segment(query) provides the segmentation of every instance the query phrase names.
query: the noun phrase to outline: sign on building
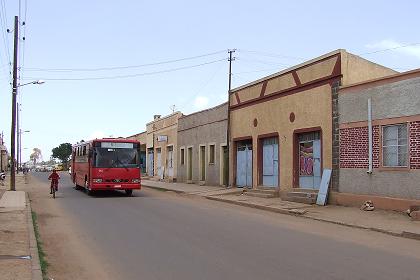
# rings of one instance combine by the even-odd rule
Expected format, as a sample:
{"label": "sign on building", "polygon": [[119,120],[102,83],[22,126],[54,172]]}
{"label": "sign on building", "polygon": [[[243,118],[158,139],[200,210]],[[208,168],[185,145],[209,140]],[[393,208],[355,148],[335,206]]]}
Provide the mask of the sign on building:
{"label": "sign on building", "polygon": [[157,136],[157,141],[160,142],[167,142],[168,140],[168,136],[166,135],[161,135]]}

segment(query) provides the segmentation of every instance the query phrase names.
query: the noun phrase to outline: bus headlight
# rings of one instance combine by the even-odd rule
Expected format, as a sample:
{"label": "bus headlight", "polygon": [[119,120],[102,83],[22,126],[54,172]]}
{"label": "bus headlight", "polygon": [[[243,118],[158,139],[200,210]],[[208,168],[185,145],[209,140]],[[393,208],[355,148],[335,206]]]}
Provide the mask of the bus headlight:
{"label": "bus headlight", "polygon": [[132,183],[140,183],[140,179],[132,179]]}
{"label": "bus headlight", "polygon": [[93,179],[93,183],[101,183],[104,181],[100,178],[95,178],[97,179]]}

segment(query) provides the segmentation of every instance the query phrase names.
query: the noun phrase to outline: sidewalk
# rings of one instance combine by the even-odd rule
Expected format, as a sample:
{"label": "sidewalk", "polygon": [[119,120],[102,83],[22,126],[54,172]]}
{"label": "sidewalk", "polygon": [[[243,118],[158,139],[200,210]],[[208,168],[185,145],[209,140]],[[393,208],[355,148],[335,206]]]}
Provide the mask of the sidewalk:
{"label": "sidewalk", "polygon": [[4,186],[0,186],[0,278],[2,280],[31,280],[42,280],[42,275],[39,263],[38,252],[33,225],[30,205],[29,200],[25,192],[20,190],[24,181],[23,178],[17,177],[16,183],[17,191],[8,191],[9,187],[8,181]]}
{"label": "sidewalk", "polygon": [[222,187],[205,186],[201,186],[193,184],[157,182],[148,180],[142,180],[142,185],[145,187],[174,192],[201,196],[206,198],[212,200],[259,209],[284,214],[293,215],[305,218],[347,226],[385,233],[390,235],[420,240],[420,221],[411,221],[406,214],[397,212],[380,210],[368,211],[363,211],[357,208],[331,205],[323,206],[303,204],[294,202],[284,201],[279,198],[261,198],[249,196],[242,194],[242,189],[232,188],[227,189]]}

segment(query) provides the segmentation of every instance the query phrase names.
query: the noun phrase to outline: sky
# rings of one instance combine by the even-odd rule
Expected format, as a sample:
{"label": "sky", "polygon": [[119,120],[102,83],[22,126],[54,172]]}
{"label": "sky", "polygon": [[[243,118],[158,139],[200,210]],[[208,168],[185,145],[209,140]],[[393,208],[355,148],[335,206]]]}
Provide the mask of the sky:
{"label": "sky", "polygon": [[1,31],[0,42],[0,129],[4,134],[5,143],[10,152],[11,109],[12,105],[10,65],[13,60],[13,33],[7,33],[6,29],[13,31],[14,16],[20,16],[19,71],[19,85],[40,79],[46,82],[41,85],[26,85],[19,88],[18,100],[21,105],[20,126],[26,133],[22,134],[22,160],[27,161],[33,148],[41,149],[44,160],[50,159],[52,149],[62,143],[74,143],[99,137],[125,137],[144,131],[155,114],[166,115],[172,113],[172,108],[185,114],[215,106],[227,100],[228,82],[228,49],[236,49],[232,66],[232,89],[337,49],[343,49],[401,72],[420,68],[420,18],[418,14],[420,2],[404,0],[398,1],[246,1],[204,1],[78,0],[67,1],[45,0],[0,0]]}

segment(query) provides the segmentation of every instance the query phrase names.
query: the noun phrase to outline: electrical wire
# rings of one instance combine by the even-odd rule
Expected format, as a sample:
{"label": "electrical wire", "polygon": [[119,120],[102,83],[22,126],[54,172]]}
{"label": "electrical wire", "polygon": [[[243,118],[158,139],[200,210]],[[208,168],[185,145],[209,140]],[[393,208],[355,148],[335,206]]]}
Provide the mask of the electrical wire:
{"label": "electrical wire", "polygon": [[366,55],[373,54],[381,52],[389,51],[393,50],[407,47],[420,45],[420,43],[411,43],[413,44],[408,44],[395,47],[383,49],[375,51],[362,53],[357,55],[361,56]]}
{"label": "electrical wire", "polygon": [[277,57],[290,59],[299,60],[305,60],[304,58],[292,56],[285,55],[272,53],[266,52],[252,50],[240,49],[237,51],[249,53],[259,54],[263,56],[273,57]]}
{"label": "electrical wire", "polygon": [[182,61],[191,60],[204,57],[211,56],[225,52],[225,50],[221,50],[223,51],[218,51],[201,55],[177,59],[158,62],[152,63],[142,64],[138,65],[124,66],[105,67],[99,68],[25,68],[25,70],[30,71],[56,72],[80,72],[99,71],[118,70],[138,68],[150,66],[155,66],[164,64],[168,64]]}
{"label": "electrical wire", "polygon": [[0,15],[1,21],[0,19],[2,38],[3,36],[3,43],[5,51],[6,56],[6,60],[8,61],[9,70],[6,76],[9,76],[9,82],[11,85],[12,77],[12,68],[10,50],[9,46],[10,44],[8,34],[6,31],[8,25],[7,18],[7,13],[6,9],[5,2],[6,1],[2,0],[0,2]]}
{"label": "electrical wire", "polygon": [[[224,58],[225,59],[221,59],[203,63],[199,64],[181,67],[164,70],[158,71],[149,72],[126,75],[108,76],[99,77],[77,78],[42,78],[42,80],[49,81],[79,81],[100,80],[109,80],[116,79],[131,78],[143,76],[147,76],[152,75],[165,73],[172,72],[189,69],[211,64],[227,60]],[[28,80],[36,79],[38,78],[31,77],[27,77]]]}

